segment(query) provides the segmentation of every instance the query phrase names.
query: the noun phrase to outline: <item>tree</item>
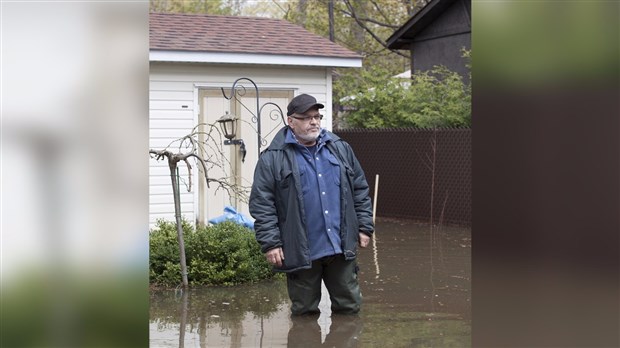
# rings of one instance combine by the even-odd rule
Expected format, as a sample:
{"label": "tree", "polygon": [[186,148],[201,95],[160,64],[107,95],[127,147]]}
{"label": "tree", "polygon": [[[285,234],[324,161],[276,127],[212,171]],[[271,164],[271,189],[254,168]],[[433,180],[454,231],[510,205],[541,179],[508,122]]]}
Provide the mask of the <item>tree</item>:
{"label": "tree", "polygon": [[[416,11],[423,7],[430,0],[287,0],[255,1],[231,0],[200,0],[194,1],[172,0],[150,0],[151,11],[181,12],[238,15],[254,15],[281,18],[297,24],[318,35],[328,38],[332,30],[334,42],[363,56],[363,65],[362,69],[338,68],[333,70],[333,110],[340,110],[339,100],[358,88],[363,84],[362,77],[366,71],[379,67],[386,72],[386,77],[397,74],[409,69],[410,61],[408,52],[394,51],[387,48],[386,40]],[[331,5],[333,9],[333,25],[330,25],[329,10]],[[333,118],[337,125],[337,112]]]}
{"label": "tree", "polygon": [[[210,124],[198,124],[189,134],[172,142],[162,150],[149,149],[150,157],[158,161],[166,158],[169,166],[173,194],[177,232],[177,240],[179,245],[182,282],[184,288],[188,287],[187,269],[183,231],[183,224],[181,212],[179,175],[177,170],[179,162],[184,162],[188,169],[188,192],[191,191],[192,180],[190,158],[198,163],[207,184],[214,183],[220,188],[228,192],[230,197],[236,196],[247,202],[248,189],[231,183],[227,178],[213,178],[208,175],[209,169],[216,167],[223,168],[230,167],[230,163],[224,153],[222,146],[223,142],[222,134],[217,126]],[[174,144],[176,150],[172,150]]]}
{"label": "tree", "polygon": [[459,74],[451,71],[444,67],[435,67],[431,72],[419,72],[413,75],[411,80],[393,77],[385,77],[387,72],[378,67],[362,73],[363,83],[356,92],[346,99],[351,110],[347,112],[345,127],[372,128],[387,128],[410,127],[428,128],[443,127],[458,127],[471,125],[471,89],[469,84],[465,84]]}
{"label": "tree", "polygon": [[194,0],[190,1],[184,0],[149,0],[149,8],[151,12],[162,12],[185,13],[200,13],[218,15],[239,15],[241,12],[242,0]]}
{"label": "tree", "polygon": [[[238,0],[213,0],[214,6],[222,12],[226,8],[239,10],[235,14],[250,15],[260,15],[282,18],[297,24],[322,37],[333,37],[334,42],[360,54],[363,58],[363,65],[361,69],[337,68],[332,70],[333,86],[333,128],[347,126],[380,127],[469,125],[471,112],[469,86],[465,86],[457,76],[444,71],[415,75],[409,89],[404,88],[401,82],[392,81],[390,77],[410,69],[410,52],[392,50],[387,47],[387,39],[415,13],[427,4],[429,0],[279,0],[248,2],[240,5]],[[342,107],[339,101],[355,94],[357,99],[351,105],[358,111],[341,114]],[[413,103],[424,103],[415,107],[412,115],[406,116]],[[443,106],[439,105],[436,100],[451,101]],[[185,5],[182,9],[189,11],[197,7]],[[330,6],[333,11],[333,19],[330,18]],[[180,0],[167,0],[173,4]],[[151,0],[151,5],[155,2],[164,0]],[[455,100],[456,95],[463,100]],[[202,0],[208,3],[212,0]]]}
{"label": "tree", "polygon": [[[308,3],[302,14],[294,2],[283,5],[286,9],[284,18],[292,22],[303,26],[308,30],[324,37],[328,37],[330,28],[328,14],[329,3],[333,2],[334,12],[334,42],[360,54],[363,58],[363,65],[361,69],[337,68],[333,70],[333,93],[334,127],[337,128],[343,123],[337,111],[341,109],[340,100],[367,85],[364,80],[369,72],[381,72],[385,78],[395,75],[409,69],[410,59],[408,52],[394,51],[387,48],[386,40],[404,23],[408,20],[412,13],[426,4],[426,0],[321,0]],[[304,20],[311,17],[312,21]]]}

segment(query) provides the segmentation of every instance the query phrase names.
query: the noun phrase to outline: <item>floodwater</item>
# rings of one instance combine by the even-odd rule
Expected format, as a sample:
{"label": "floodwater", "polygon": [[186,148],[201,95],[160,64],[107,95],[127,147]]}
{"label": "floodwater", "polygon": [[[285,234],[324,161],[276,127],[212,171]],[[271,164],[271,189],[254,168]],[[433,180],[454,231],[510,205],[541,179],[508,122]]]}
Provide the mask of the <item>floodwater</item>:
{"label": "floodwater", "polygon": [[328,295],[325,290],[320,306],[321,314],[317,317],[290,317],[285,279],[257,284],[223,288],[193,288],[186,292],[171,290],[151,291],[150,320],[150,347],[159,347],[401,347],[471,347],[471,269],[470,265],[471,247],[471,234],[469,228],[449,226],[433,226],[406,220],[377,219],[376,236],[367,249],[362,249],[358,258],[360,269],[359,277],[363,298],[362,310],[358,316],[331,315]]}

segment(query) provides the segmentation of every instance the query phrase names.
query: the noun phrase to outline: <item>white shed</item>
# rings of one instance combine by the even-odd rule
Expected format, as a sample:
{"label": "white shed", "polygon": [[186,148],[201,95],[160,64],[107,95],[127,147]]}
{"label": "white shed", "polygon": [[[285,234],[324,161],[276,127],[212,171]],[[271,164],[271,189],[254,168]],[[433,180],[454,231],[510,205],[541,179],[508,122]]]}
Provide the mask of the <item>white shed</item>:
{"label": "white shed", "polygon": [[[224,98],[221,87],[229,94],[234,81],[243,77],[251,79],[259,89],[260,103],[273,102],[285,111],[289,100],[301,93],[311,94],[325,105],[323,126],[331,130],[332,118],[332,67],[361,67],[361,56],[289,22],[280,19],[190,14],[150,13],[150,65],[149,108],[150,149],[161,150],[172,141],[187,134],[199,123],[213,123],[228,111],[241,119],[238,137],[244,139],[247,149],[245,161],[241,162],[237,144],[226,147],[232,168],[225,169],[223,175],[235,173],[234,177],[245,186],[251,185],[254,169],[258,156],[257,135],[249,125],[251,116],[241,104]],[[222,214],[225,205],[235,206],[240,213],[248,214],[246,205],[235,201],[224,192],[207,188],[194,165],[192,190],[188,192],[181,184],[181,200],[182,214],[188,221],[205,223],[211,218]],[[168,162],[151,159],[149,175],[149,222],[152,227],[158,218],[174,221],[174,207]],[[255,112],[256,102],[253,86],[246,81],[243,85],[250,88],[241,100]],[[274,134],[266,135],[269,129],[282,126],[263,115],[263,136],[269,142]],[[187,177],[187,170],[180,164],[180,177]]]}

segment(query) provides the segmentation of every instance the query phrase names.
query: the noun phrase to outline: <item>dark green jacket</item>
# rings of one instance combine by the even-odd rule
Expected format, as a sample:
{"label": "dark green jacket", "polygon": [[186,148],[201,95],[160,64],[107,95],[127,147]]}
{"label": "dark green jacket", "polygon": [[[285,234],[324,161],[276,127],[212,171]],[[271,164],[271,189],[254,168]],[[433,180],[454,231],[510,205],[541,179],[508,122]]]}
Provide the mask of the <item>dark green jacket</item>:
{"label": "dark green jacket", "polygon": [[[288,127],[283,127],[276,135],[268,148],[261,154],[255,170],[248,210],[255,220],[254,225],[257,240],[263,252],[279,247],[283,248],[285,260],[282,268],[275,268],[276,271],[290,272],[311,267],[310,255],[307,237],[303,198],[298,166],[293,145],[285,143],[285,135]],[[363,232],[370,236],[374,231],[371,202],[368,185],[362,169],[349,144],[330,132],[331,139],[325,145],[340,162],[341,185],[340,189],[341,211],[340,237],[345,258],[349,260],[356,258],[359,232]]]}

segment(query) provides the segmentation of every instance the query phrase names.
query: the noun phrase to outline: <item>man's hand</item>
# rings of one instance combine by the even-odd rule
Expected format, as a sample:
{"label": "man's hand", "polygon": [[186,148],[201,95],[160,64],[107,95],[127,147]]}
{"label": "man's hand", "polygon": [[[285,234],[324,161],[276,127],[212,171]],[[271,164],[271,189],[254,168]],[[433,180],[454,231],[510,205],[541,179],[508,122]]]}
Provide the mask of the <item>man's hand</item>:
{"label": "man's hand", "polygon": [[281,267],[283,263],[284,259],[284,255],[283,251],[281,247],[280,247],[269,250],[265,254],[266,259],[269,263],[278,267]]}
{"label": "man's hand", "polygon": [[370,237],[364,233],[360,232],[359,233],[359,243],[360,247],[364,248],[368,246],[370,239]]}

